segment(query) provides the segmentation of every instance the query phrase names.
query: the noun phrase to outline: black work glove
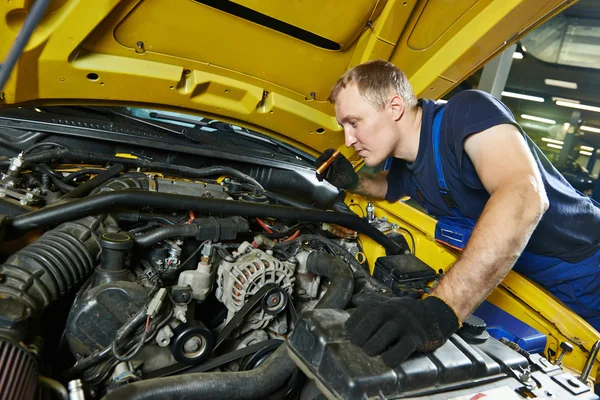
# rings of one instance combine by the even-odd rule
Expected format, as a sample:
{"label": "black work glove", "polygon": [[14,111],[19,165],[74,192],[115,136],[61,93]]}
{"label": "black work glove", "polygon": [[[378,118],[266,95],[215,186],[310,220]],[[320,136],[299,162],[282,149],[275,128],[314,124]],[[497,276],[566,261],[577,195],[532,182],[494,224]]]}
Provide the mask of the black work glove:
{"label": "black work glove", "polygon": [[[358,185],[358,176],[349,160],[344,156],[341,153],[322,174],[317,173],[316,175],[318,180],[321,181],[325,179],[333,185],[341,189],[352,190]],[[319,158],[315,161],[315,168],[317,168],[330,158],[335,151],[335,149],[331,148],[324,151]]]}
{"label": "black work glove", "polygon": [[422,300],[405,297],[392,298],[374,293],[366,293],[354,296],[352,301],[359,306],[346,322],[345,326],[351,342],[360,347],[369,356],[381,355],[386,365],[393,367],[404,361],[415,351],[426,352],[435,350],[443,344],[459,327],[459,320],[453,310],[442,299],[432,296]]}

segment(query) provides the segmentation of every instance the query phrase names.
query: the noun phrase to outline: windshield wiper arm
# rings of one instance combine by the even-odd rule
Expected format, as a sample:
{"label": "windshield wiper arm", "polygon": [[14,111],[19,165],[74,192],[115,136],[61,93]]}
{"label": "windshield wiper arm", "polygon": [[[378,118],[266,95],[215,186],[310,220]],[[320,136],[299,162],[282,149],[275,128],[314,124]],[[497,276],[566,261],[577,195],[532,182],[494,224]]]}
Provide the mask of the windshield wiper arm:
{"label": "windshield wiper arm", "polygon": [[[205,122],[179,116],[175,116],[163,114],[156,112],[150,112],[149,116],[155,119],[172,120],[170,121],[185,123],[201,127],[205,127],[223,131],[223,130],[234,133],[273,145],[284,149],[304,160],[313,161],[307,154],[291,145],[269,138],[243,131],[238,130],[236,131],[231,124],[225,122],[219,121]],[[226,126],[230,129],[223,129],[223,126]]]}

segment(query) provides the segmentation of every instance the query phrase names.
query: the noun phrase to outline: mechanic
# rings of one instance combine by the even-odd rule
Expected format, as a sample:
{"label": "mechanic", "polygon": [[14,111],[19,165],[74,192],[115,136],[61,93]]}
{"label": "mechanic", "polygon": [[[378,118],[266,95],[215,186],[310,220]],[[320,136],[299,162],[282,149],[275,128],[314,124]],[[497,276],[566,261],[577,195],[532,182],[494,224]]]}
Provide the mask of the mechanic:
{"label": "mechanic", "polygon": [[[380,60],[363,63],[346,72],[333,87],[329,99],[334,105],[337,119],[344,129],[346,146],[352,146],[368,167],[377,167],[392,157],[390,170],[377,173],[355,173],[352,165],[342,154],[317,178],[325,179],[338,188],[373,198],[394,202],[407,195],[418,201],[429,213],[437,218],[436,239],[462,251],[459,258],[426,299],[393,298],[372,294],[356,301],[358,307],[345,324],[350,340],[370,356],[381,355],[386,364],[394,366],[408,358],[415,351],[431,351],[442,345],[500,282],[512,268],[542,285],[600,331],[600,205],[571,187],[517,123],[509,109],[493,96],[478,90],[463,90],[443,105],[430,100],[417,99],[405,74],[391,63]],[[314,163],[318,167],[331,157],[335,150],[329,148]]]}

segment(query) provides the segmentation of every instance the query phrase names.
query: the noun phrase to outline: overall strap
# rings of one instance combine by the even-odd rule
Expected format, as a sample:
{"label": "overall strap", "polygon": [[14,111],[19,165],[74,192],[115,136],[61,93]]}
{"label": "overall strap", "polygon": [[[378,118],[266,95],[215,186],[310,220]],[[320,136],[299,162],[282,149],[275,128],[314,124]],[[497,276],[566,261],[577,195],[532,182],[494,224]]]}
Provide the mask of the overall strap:
{"label": "overall strap", "polygon": [[457,204],[451,194],[445,179],[442,165],[441,156],[439,149],[440,143],[440,131],[442,119],[444,111],[444,107],[441,107],[434,117],[432,132],[432,137],[434,157],[436,167],[439,190],[439,192],[446,204],[456,217],[463,217],[463,215],[460,211]]}

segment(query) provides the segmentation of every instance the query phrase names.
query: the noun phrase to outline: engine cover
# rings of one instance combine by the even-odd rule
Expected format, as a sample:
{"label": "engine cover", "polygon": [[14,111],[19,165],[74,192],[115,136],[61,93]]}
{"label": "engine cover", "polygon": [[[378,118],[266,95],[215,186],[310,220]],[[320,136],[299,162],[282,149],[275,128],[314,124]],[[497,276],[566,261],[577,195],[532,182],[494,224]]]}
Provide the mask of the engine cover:
{"label": "engine cover", "polygon": [[[291,297],[295,280],[294,273],[296,264],[288,261],[281,261],[269,254],[253,246],[245,241],[238,249],[236,259],[232,262],[222,261],[217,272],[217,285],[216,296],[228,309],[227,323],[243,307],[247,300],[266,284],[275,283]],[[242,330],[244,332],[251,329],[263,329],[274,316],[260,309],[247,318],[247,322]]]}
{"label": "engine cover", "polygon": [[399,398],[422,399],[470,399],[491,397],[506,399],[545,398],[568,399],[599,399],[594,393],[574,376],[553,365],[537,354],[530,355],[528,359],[487,334],[472,341],[455,334],[440,348],[430,353],[415,354],[393,369],[386,366],[380,357],[369,357],[358,347],[349,342],[343,326],[350,313],[340,310],[323,309],[306,311],[288,341],[288,350],[291,357],[329,399],[378,399]]}

